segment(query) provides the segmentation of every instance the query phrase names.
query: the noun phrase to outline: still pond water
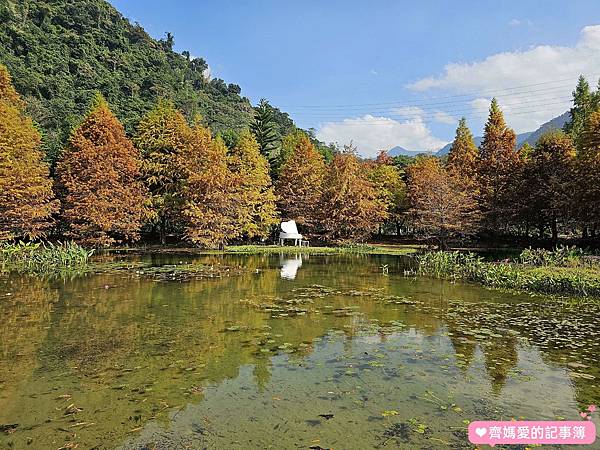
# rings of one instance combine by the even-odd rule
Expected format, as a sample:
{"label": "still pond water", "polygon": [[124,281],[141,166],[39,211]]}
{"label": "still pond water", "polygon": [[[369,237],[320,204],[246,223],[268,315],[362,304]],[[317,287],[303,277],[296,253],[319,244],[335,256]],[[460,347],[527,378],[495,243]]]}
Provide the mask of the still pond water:
{"label": "still pond water", "polygon": [[[589,404],[600,404],[599,307],[558,307],[547,299],[487,290],[479,287],[405,275],[408,260],[397,257],[340,255],[334,256],[173,256],[129,258],[133,268],[55,279],[0,275],[0,448],[160,449],[211,448],[223,449],[302,448],[472,448],[465,436],[468,420],[529,420],[576,419]],[[186,270],[201,265],[200,273]]]}

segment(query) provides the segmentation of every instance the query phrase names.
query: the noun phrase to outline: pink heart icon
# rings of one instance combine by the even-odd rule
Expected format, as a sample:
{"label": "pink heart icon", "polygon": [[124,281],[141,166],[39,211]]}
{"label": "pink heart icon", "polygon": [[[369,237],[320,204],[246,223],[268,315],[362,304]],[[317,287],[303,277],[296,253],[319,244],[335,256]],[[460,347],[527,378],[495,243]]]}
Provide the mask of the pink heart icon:
{"label": "pink heart icon", "polygon": [[593,405],[593,404],[588,407],[588,411],[592,413],[596,411],[597,409],[596,405]]}
{"label": "pink heart icon", "polygon": [[588,413],[584,412],[580,412],[580,415],[582,418],[586,418],[588,415]]}

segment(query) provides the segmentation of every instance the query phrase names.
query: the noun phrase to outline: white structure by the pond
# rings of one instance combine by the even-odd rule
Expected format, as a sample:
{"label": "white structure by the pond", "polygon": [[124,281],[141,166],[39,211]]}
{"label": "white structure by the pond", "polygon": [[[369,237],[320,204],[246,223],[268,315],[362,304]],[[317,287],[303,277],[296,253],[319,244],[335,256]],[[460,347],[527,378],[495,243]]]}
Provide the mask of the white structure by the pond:
{"label": "white structure by the pond", "polygon": [[281,223],[281,228],[279,236],[279,241],[280,245],[284,245],[286,240],[293,240],[295,246],[300,246],[304,245],[308,246],[309,241],[303,239],[303,237],[298,231],[296,223],[293,219],[289,221]]}

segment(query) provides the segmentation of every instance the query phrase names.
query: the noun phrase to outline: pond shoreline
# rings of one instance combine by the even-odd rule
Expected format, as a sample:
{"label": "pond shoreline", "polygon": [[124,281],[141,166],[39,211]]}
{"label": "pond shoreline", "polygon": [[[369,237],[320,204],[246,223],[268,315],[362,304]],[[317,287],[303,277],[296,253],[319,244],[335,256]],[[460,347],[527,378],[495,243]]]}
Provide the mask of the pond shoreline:
{"label": "pond shoreline", "polygon": [[[600,264],[595,256],[584,255],[583,251],[574,247],[561,247],[554,251],[538,250],[526,250],[514,258],[500,260],[498,255],[492,260],[464,250],[449,252],[431,252],[421,245],[361,244],[333,247],[303,247],[268,245],[240,245],[228,246],[221,250],[213,250],[194,247],[153,245],[149,246],[108,248],[97,252],[91,252],[74,244],[29,245],[16,245],[0,265],[0,272],[7,273],[14,271],[43,276],[55,274],[73,274],[126,269],[137,269],[128,264],[99,262],[103,255],[184,255],[188,256],[219,255],[349,255],[412,256],[417,264],[403,274],[416,275],[478,284],[485,287],[522,293],[547,295],[557,298],[579,301],[585,300],[600,301]],[[206,275],[205,271],[189,266],[182,265],[167,272],[181,274],[183,278]],[[526,253],[536,255],[544,253],[551,261],[520,261]],[[560,261],[551,260],[566,250],[580,252]]]}
{"label": "pond shoreline", "polygon": [[358,254],[383,255],[407,255],[414,254],[425,249],[425,246],[415,245],[373,244],[358,244],[346,246],[328,247],[322,246],[306,247],[268,245],[238,245],[226,246],[224,250],[207,249],[195,247],[170,246],[156,245],[139,247],[111,248],[105,250],[110,253],[135,253],[158,254],[187,254],[191,255],[232,254],[258,255],[263,254]]}

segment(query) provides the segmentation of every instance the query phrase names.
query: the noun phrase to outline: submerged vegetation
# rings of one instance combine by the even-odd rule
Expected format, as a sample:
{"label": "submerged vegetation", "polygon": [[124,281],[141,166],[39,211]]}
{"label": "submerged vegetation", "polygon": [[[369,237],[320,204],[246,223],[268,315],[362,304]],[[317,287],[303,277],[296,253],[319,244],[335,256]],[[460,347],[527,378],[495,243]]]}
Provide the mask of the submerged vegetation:
{"label": "submerged vegetation", "polygon": [[574,247],[558,247],[552,251],[540,249],[536,250],[525,249],[516,261],[488,262],[473,253],[449,252],[430,252],[417,256],[419,274],[449,279],[475,282],[492,288],[511,289],[533,293],[539,293],[555,295],[600,298],[600,261],[596,256],[587,254],[582,250]]}
{"label": "submerged vegetation", "polygon": [[[390,261],[390,273],[401,273],[403,267],[396,258],[315,255],[305,259],[295,283],[281,277],[279,256],[211,255],[189,258],[173,255],[111,256],[115,264],[100,253],[93,260],[124,267],[123,271],[108,270],[62,284],[13,274],[4,285],[0,277],[0,373],[3,407],[0,413],[0,447],[5,448],[121,448],[179,448],[268,448],[275,428],[290,431],[278,433],[281,448],[338,448],[342,431],[357,442],[354,448],[466,448],[466,427],[470,420],[496,420],[500,417],[552,420],[579,418],[580,411],[600,401],[597,331],[600,303],[581,308],[530,296],[514,296],[460,283],[383,276],[376,266]],[[522,401],[527,395],[549,400],[541,403]],[[227,276],[241,266],[245,269],[239,276]]]}

